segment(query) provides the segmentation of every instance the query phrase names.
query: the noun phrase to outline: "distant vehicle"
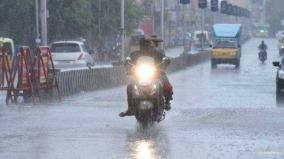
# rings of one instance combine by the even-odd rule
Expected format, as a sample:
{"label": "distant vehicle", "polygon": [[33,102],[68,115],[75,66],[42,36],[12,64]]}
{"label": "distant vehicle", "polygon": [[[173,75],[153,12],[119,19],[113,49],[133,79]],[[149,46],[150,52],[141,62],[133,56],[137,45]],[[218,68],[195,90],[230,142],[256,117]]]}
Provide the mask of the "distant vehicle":
{"label": "distant vehicle", "polygon": [[51,51],[54,62],[55,65],[58,66],[64,65],[64,66],[68,65],[72,66],[85,66],[90,67],[94,65],[94,60],[91,54],[93,53],[86,45],[83,41],[58,41],[51,44]]}
{"label": "distant vehicle", "polygon": [[184,50],[187,52],[191,50],[192,44],[192,38],[191,33],[186,33],[184,38],[184,42],[183,47],[184,45]]}
{"label": "distant vehicle", "polygon": [[283,38],[282,37],[284,36],[284,31],[282,30],[283,31],[278,31],[275,36],[277,36],[275,37],[279,40]]}
{"label": "distant vehicle", "polygon": [[200,49],[201,47],[202,49],[202,41],[203,43],[203,48],[208,48],[210,45],[210,33],[207,31],[195,31],[193,34],[193,42],[194,48]]}
{"label": "distant vehicle", "polygon": [[267,54],[266,50],[260,50],[258,54],[259,58],[259,59],[263,64],[267,59]]}
{"label": "distant vehicle", "polygon": [[216,67],[217,65],[222,63],[229,64],[234,64],[237,68],[240,66],[241,50],[241,40],[242,26],[239,24],[215,24],[213,27],[213,32],[214,30],[213,37],[213,42],[211,58],[211,62],[212,68]]}
{"label": "distant vehicle", "polygon": [[279,39],[278,43],[279,55],[282,55],[284,52],[284,35],[283,37]]}
{"label": "distant vehicle", "polygon": [[266,38],[270,37],[269,36],[269,30],[268,32],[269,28],[269,25],[267,24],[263,24],[265,25],[257,25],[254,30],[255,30],[254,35],[255,33],[255,37]]}
{"label": "distant vehicle", "polygon": [[280,99],[282,97],[283,99],[284,95],[284,57],[281,61],[281,63],[276,61],[277,62],[273,62],[273,66],[277,67],[278,68],[276,78],[276,99]]}
{"label": "distant vehicle", "polygon": [[6,49],[8,56],[10,65],[11,63],[12,65],[13,56],[14,58],[16,53],[15,50],[15,45],[13,39],[9,38],[0,37],[0,46],[2,46]]}

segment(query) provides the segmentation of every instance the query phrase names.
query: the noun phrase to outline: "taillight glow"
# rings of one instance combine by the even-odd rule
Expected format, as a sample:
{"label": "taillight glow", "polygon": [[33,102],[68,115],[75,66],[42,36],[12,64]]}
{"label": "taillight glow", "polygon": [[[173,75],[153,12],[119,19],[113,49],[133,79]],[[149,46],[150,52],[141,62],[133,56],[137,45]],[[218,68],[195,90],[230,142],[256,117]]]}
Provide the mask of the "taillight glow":
{"label": "taillight glow", "polygon": [[82,52],[78,58],[78,60],[82,60],[84,58],[84,54]]}

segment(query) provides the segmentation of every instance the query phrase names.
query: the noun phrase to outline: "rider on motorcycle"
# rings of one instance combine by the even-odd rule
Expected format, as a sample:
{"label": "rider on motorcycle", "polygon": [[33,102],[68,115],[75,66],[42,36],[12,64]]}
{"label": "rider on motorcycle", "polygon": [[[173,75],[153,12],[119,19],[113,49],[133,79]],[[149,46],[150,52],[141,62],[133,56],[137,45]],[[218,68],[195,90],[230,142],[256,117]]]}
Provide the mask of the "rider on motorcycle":
{"label": "rider on motorcycle", "polygon": [[265,40],[262,40],[260,45],[258,47],[259,51],[260,50],[266,51],[268,48],[264,41]]}
{"label": "rider on motorcycle", "polygon": [[[158,50],[156,41],[152,39],[148,39],[142,38],[139,43],[140,47],[140,50],[135,52],[131,53],[129,58],[131,63],[135,64],[138,58],[142,56],[149,56],[155,59],[155,63],[160,63],[162,62],[164,57],[166,57],[164,53]],[[162,79],[164,84],[164,88],[166,100],[166,110],[170,110],[170,100],[172,100],[172,87],[168,80],[165,73],[163,71],[161,75],[162,76],[161,79]],[[134,109],[132,103],[132,88],[133,88],[132,84],[129,84],[127,87],[128,108],[125,112],[122,112],[118,115],[121,117],[134,115]],[[127,65],[126,64],[126,68],[129,70],[131,66]]]}

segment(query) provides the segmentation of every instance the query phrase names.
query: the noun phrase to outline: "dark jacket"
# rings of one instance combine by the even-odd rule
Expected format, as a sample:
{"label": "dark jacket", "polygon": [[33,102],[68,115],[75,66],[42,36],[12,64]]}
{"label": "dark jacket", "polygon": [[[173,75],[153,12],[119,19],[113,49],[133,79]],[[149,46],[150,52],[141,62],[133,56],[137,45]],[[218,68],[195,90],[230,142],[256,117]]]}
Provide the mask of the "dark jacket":
{"label": "dark jacket", "polygon": [[268,49],[266,44],[262,43],[258,46],[259,51],[260,50],[267,50]]}

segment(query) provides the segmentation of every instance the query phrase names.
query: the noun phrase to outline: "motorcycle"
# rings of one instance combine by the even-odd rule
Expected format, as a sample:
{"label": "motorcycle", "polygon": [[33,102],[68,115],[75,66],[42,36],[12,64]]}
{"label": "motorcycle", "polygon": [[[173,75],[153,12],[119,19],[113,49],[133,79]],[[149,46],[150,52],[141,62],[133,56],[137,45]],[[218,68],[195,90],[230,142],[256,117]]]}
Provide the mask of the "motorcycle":
{"label": "motorcycle", "polygon": [[113,47],[112,47],[110,55],[112,61],[119,61],[121,56],[121,44],[118,42],[117,41]]}
{"label": "motorcycle", "polygon": [[264,50],[260,50],[259,55],[258,53],[259,59],[263,64],[267,59],[267,52]]}
{"label": "motorcycle", "polygon": [[162,62],[158,64],[155,64],[154,59],[148,56],[142,56],[138,58],[136,64],[130,63],[129,57],[127,60],[127,65],[131,68],[128,74],[132,75],[133,86],[132,97],[132,105],[135,113],[134,114],[136,119],[144,128],[155,122],[159,122],[165,119],[165,109],[166,103],[163,88],[163,83],[161,79],[161,70],[165,69],[169,64],[169,58],[164,58]]}

